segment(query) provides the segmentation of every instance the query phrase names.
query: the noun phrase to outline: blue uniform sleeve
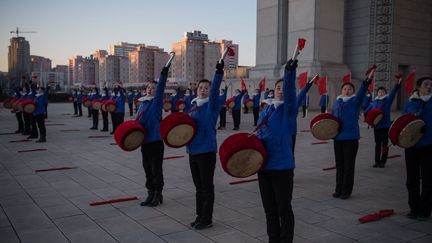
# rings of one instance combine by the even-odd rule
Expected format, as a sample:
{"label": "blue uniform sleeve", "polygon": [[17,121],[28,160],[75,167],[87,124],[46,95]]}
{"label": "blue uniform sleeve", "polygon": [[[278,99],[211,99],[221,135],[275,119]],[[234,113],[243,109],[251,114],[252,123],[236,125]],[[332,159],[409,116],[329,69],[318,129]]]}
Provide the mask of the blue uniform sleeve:
{"label": "blue uniform sleeve", "polygon": [[387,104],[386,105],[388,108],[391,107],[392,104],[394,100],[401,85],[397,83],[393,88],[390,93]]}
{"label": "blue uniform sleeve", "polygon": [[[306,98],[306,95],[310,89],[310,86],[311,88],[312,84],[306,84],[305,86],[300,92],[297,96],[296,99],[297,108],[299,108],[303,103]],[[306,103],[308,103],[307,101]]]}
{"label": "blue uniform sleeve", "polygon": [[354,97],[354,103],[356,108],[360,109],[361,106],[365,98],[366,94],[369,84],[365,83],[367,82],[362,82],[362,84],[356,95],[356,97]]}
{"label": "blue uniform sleeve", "polygon": [[296,116],[296,112],[297,108],[296,103],[296,90],[295,86],[296,74],[296,70],[288,71],[290,70],[285,69],[284,73],[283,86],[284,111],[284,113],[291,117],[292,116]]}
{"label": "blue uniform sleeve", "polygon": [[154,103],[153,103],[157,109],[162,110],[163,106],[163,95],[165,88],[167,79],[167,75],[163,74],[161,74],[158,82],[154,99]]}
{"label": "blue uniform sleeve", "polygon": [[219,97],[219,90],[223,77],[224,74],[222,73],[218,73],[216,72],[213,78],[213,80],[211,84],[209,100],[209,107],[212,112],[215,111],[219,112],[220,108]]}

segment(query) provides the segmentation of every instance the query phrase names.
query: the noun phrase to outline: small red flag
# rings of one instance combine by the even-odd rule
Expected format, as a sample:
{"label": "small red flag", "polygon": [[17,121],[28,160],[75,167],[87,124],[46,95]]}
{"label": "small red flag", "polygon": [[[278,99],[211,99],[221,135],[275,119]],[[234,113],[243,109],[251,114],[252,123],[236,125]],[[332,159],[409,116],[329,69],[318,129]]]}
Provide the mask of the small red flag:
{"label": "small red flag", "polygon": [[261,92],[265,91],[265,84],[266,80],[264,77],[259,83],[259,88]]}
{"label": "small red flag", "polygon": [[297,43],[298,47],[298,50],[302,50],[303,49],[305,45],[306,39],[302,38],[299,38],[298,41],[298,45]]}
{"label": "small red flag", "polygon": [[323,94],[327,93],[327,76],[325,76],[321,78],[318,83],[318,90],[320,95],[325,95]]}
{"label": "small red flag", "polygon": [[230,56],[235,56],[235,50],[233,48],[229,47],[226,48],[228,48],[228,52],[227,55]]}
{"label": "small red flag", "polygon": [[399,72],[398,71],[395,75],[396,80],[399,80],[402,76],[403,75]]}
{"label": "small red flag", "polygon": [[298,79],[298,85],[300,89],[304,88],[304,86],[305,86],[307,82],[308,72],[306,71],[307,72],[300,73]]}
{"label": "small red flag", "polygon": [[241,81],[241,89],[242,91],[246,90],[246,85],[244,80],[242,78]]}
{"label": "small red flag", "polygon": [[365,75],[368,76],[372,70],[376,69],[377,68],[376,64],[374,64],[366,71]]}
{"label": "small red flag", "polygon": [[415,75],[416,70],[414,69],[406,78],[404,82],[405,82],[405,92],[408,94],[412,93],[414,89],[414,85]]}
{"label": "small red flag", "polygon": [[342,83],[347,83],[351,82],[351,70],[347,75],[343,76],[342,81],[344,82]]}
{"label": "small red flag", "polygon": [[372,81],[368,88],[369,91],[372,95],[374,93],[375,83],[375,75],[372,79]]}

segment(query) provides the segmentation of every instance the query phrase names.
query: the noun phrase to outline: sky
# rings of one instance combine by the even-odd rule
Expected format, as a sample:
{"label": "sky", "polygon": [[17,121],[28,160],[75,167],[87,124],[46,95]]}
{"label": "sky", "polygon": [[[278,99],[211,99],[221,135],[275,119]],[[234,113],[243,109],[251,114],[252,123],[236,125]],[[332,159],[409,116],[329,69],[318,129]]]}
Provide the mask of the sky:
{"label": "sky", "polygon": [[38,33],[24,33],[19,35],[25,37],[30,43],[30,54],[52,59],[52,65],[67,65],[68,59],[76,55],[90,56],[96,50],[102,49],[109,50],[109,46],[120,42],[139,43],[159,46],[170,52],[172,43],[181,41],[184,32],[199,30],[208,35],[210,40],[221,39],[231,40],[239,45],[239,65],[255,66],[256,32],[256,0],[107,0],[0,0],[0,71],[8,71],[8,47],[10,43],[10,38],[17,35],[9,33],[18,27],[23,31],[34,31]]}

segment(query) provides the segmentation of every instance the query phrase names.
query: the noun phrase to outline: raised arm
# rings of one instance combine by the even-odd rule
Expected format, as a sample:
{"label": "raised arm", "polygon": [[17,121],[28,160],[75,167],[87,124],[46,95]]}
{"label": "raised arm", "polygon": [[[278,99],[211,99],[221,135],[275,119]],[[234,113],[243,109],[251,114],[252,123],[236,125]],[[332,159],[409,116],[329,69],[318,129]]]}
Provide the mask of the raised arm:
{"label": "raised arm", "polygon": [[391,107],[392,104],[394,100],[401,85],[399,82],[393,87],[393,88],[390,93],[387,104],[386,105],[386,106]]}
{"label": "raised arm", "polygon": [[154,105],[158,108],[156,109],[162,110],[163,106],[163,94],[165,89],[167,78],[169,67],[164,67],[161,72],[157,86],[154,99]]}
{"label": "raised arm", "polygon": [[216,66],[216,71],[212,81],[211,84],[209,99],[209,108],[211,111],[215,111],[219,112],[220,108],[219,97],[219,91],[220,87],[224,74],[224,64],[223,59],[222,61],[217,63]]}
{"label": "raised arm", "polygon": [[289,116],[295,116],[297,107],[296,104],[296,91],[295,84],[296,76],[297,60],[294,60],[294,62],[291,58],[287,63],[285,67],[283,83],[283,89],[284,109],[284,113]]}
{"label": "raised arm", "polygon": [[310,88],[312,85],[312,83],[308,82],[305,86],[300,92],[297,96],[296,101],[297,108],[299,108],[301,106],[302,102],[306,97],[306,95],[310,89]]}

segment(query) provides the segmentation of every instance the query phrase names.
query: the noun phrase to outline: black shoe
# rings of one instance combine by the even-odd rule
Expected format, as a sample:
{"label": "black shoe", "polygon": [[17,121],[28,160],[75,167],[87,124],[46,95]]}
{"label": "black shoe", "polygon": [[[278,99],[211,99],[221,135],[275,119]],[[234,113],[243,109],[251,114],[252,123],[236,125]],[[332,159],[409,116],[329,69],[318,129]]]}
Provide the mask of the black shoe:
{"label": "black shoe", "polygon": [[378,167],[381,168],[385,168],[385,164],[379,164]]}
{"label": "black shoe", "polygon": [[418,221],[428,221],[430,218],[430,216],[418,215],[417,218]]}
{"label": "black shoe", "polygon": [[334,193],[331,195],[335,198],[338,198],[342,195],[339,193]]}
{"label": "black shoe", "polygon": [[231,130],[239,130],[239,128],[234,128]]}
{"label": "black shoe", "polygon": [[114,134],[114,131],[109,133],[112,135]]}
{"label": "black shoe", "polygon": [[162,192],[156,192],[152,200],[147,206],[152,207],[154,207],[160,204],[163,204],[163,197],[161,193]]}
{"label": "black shoe", "polygon": [[345,200],[351,197],[349,196],[351,195],[341,195],[340,198],[341,199]]}
{"label": "black shoe", "polygon": [[373,166],[373,168],[378,168],[379,166],[376,162]]}
{"label": "black shoe", "polygon": [[90,130],[97,130],[97,128],[93,127],[91,127]]}
{"label": "black shoe", "polygon": [[107,129],[103,129],[99,131],[103,132],[107,132],[109,130]]}
{"label": "black shoe", "polygon": [[32,136],[27,137],[27,139],[34,139],[38,138],[38,136],[34,136],[30,135]]}
{"label": "black shoe", "polygon": [[200,222],[196,224],[193,226],[196,230],[201,230],[212,227],[212,223],[211,222],[206,224]]}
{"label": "black shoe", "polygon": [[146,201],[141,202],[140,205],[143,206],[147,206],[151,201],[152,203],[153,198],[155,194],[155,192],[153,191],[148,191],[148,195],[146,199],[144,200]]}
{"label": "black shoe", "polygon": [[24,132],[21,130],[17,130],[13,133],[18,134]]}
{"label": "black shoe", "polygon": [[46,142],[46,139],[44,138],[42,139],[41,137],[40,139],[35,142],[37,143],[41,143]]}
{"label": "black shoe", "polygon": [[30,135],[30,132],[23,132],[22,135]]}
{"label": "black shoe", "polygon": [[418,215],[417,217],[417,214],[411,211],[406,215],[408,217],[406,218],[413,219],[417,219]]}

